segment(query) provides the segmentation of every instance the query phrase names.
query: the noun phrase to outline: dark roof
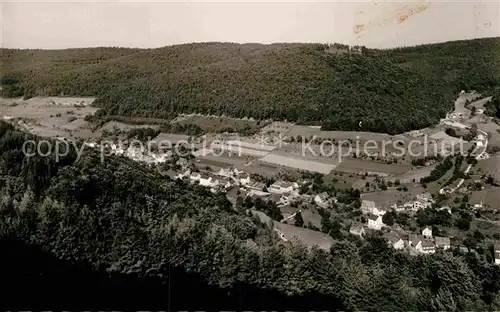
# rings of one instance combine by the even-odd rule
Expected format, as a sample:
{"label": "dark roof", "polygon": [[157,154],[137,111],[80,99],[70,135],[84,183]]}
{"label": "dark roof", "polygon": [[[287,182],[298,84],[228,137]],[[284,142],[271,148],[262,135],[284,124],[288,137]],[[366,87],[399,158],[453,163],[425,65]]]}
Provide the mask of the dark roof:
{"label": "dark roof", "polygon": [[435,246],[433,242],[429,240],[424,240],[426,239],[422,240],[422,248],[434,248]]}
{"label": "dark roof", "polygon": [[367,215],[368,219],[373,220],[371,221],[375,221],[380,217],[371,213],[370,213],[368,214]]}
{"label": "dark roof", "polygon": [[384,236],[387,240],[388,241],[392,243],[398,242],[401,238],[399,236],[396,232],[387,232],[388,233],[384,233],[383,237]]}

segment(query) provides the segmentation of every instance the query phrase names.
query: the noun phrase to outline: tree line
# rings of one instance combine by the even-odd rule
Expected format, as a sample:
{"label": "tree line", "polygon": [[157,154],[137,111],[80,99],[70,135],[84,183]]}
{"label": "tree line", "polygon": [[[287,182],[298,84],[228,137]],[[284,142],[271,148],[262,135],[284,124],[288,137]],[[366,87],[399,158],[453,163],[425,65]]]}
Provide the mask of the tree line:
{"label": "tree line", "polygon": [[97,96],[96,105],[102,108],[95,117],[104,119],[115,116],[171,119],[181,113],[195,113],[293,121],[298,123],[320,125],[325,130],[353,130],[397,133],[425,127],[435,123],[453,108],[453,100],[461,90],[486,91],[498,86],[500,69],[496,55],[500,40],[494,38],[454,42],[388,50],[361,49],[361,54],[333,54],[325,52],[325,46],[320,44],[282,44],[264,45],[217,43],[188,44],[154,49],[122,49],[112,48],[48,51],[38,50],[34,51],[2,49],[0,54],[2,93],[7,97],[45,95],[58,95]]}

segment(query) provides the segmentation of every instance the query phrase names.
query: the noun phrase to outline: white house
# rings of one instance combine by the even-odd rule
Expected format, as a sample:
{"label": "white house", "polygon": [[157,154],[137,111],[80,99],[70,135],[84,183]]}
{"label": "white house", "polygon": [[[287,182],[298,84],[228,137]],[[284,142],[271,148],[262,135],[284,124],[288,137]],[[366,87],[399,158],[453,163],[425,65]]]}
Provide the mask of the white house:
{"label": "white house", "polygon": [[430,227],[425,227],[422,231],[422,235],[426,238],[432,238],[432,228]]}
{"label": "white house", "polygon": [[190,174],[189,178],[191,182],[199,181],[201,178],[201,174],[197,172],[195,172]]}
{"label": "white house", "polygon": [[403,205],[399,205],[395,203],[396,204],[391,205],[391,207],[390,208],[395,210],[397,212],[403,212],[405,210],[405,206]]}
{"label": "white house", "polygon": [[230,168],[224,169],[226,168],[221,168],[217,173],[217,175],[225,177],[231,177],[233,173],[233,172]]}
{"label": "white house", "polygon": [[404,242],[402,238],[400,238],[398,234],[394,232],[388,232],[384,234],[384,236],[387,241],[389,245],[395,249],[400,250],[404,249]]}
{"label": "white house", "polygon": [[434,201],[431,196],[430,193],[424,193],[416,196],[416,200],[410,201],[404,204],[405,211],[406,210],[417,211],[420,209],[424,209],[429,208],[433,205],[432,204]]}
{"label": "white house", "polygon": [[430,254],[435,253],[435,247],[434,243],[430,240],[424,238],[423,236],[419,235],[411,234],[413,235],[410,235],[408,243],[411,248],[416,252],[422,254]]}
{"label": "white house", "polygon": [[494,252],[495,264],[500,265],[500,244],[495,244],[494,247]]}
{"label": "white house", "polygon": [[380,216],[384,215],[386,212],[385,210],[377,208],[374,201],[364,200],[362,200],[361,207],[362,212],[365,214],[372,214]]}
{"label": "white house", "polygon": [[229,177],[236,177],[240,175],[240,173],[243,173],[243,171],[240,172],[237,168],[221,168],[216,174],[220,176]]}
{"label": "white house", "polygon": [[330,196],[325,192],[318,194],[314,197],[314,202],[320,207],[325,209],[329,207],[330,201]]}
{"label": "white house", "polygon": [[199,180],[199,184],[206,187],[212,187],[210,188],[216,187],[220,184],[219,183],[218,179],[216,179],[207,175],[201,175]]}
{"label": "white house", "polygon": [[188,168],[185,172],[181,173],[180,173],[173,178],[178,179],[183,179],[185,177],[189,177],[191,174],[191,170],[189,169]]}
{"label": "white house", "polygon": [[384,223],[382,221],[382,216],[380,215],[376,215],[371,213],[367,215],[367,217],[368,221],[367,226],[369,229],[380,230],[384,225]]}
{"label": "white house", "polygon": [[447,250],[451,248],[450,238],[448,237],[435,237],[435,244],[437,248],[441,248],[442,249]]}
{"label": "white house", "polygon": [[250,175],[248,174],[241,176],[239,180],[239,181],[241,185],[245,185],[250,184],[251,180],[250,179]]}
{"label": "white house", "polygon": [[358,223],[353,223],[350,228],[349,232],[354,235],[361,236],[362,238],[365,233],[364,227],[362,224]]}
{"label": "white house", "polygon": [[268,189],[269,192],[279,194],[289,193],[293,191],[294,189],[298,188],[298,184],[296,183],[289,182],[285,181],[280,181],[273,183]]}

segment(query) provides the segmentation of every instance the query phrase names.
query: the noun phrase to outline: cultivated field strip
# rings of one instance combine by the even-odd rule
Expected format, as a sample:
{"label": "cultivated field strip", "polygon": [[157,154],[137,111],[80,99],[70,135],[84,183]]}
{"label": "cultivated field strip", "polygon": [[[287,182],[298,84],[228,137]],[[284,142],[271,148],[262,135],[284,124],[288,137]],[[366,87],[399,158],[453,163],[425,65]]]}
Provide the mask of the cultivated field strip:
{"label": "cultivated field strip", "polygon": [[317,172],[324,174],[329,174],[334,168],[335,170],[336,165],[322,163],[315,161],[310,161],[302,159],[290,157],[283,156],[274,154],[269,154],[264,157],[260,159],[260,161],[275,164],[293,168],[301,170]]}

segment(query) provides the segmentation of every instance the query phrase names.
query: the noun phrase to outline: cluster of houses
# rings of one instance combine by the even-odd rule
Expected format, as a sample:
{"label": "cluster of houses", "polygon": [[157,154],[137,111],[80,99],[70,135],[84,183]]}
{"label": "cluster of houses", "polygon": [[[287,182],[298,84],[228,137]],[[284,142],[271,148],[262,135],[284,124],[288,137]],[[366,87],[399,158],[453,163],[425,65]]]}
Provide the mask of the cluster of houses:
{"label": "cluster of houses", "polygon": [[[325,192],[311,196],[312,195],[298,194],[301,184],[296,182],[282,181],[277,181],[268,186],[263,182],[253,180],[249,174],[235,168],[222,168],[216,172],[194,172],[187,167],[184,172],[178,174],[173,176],[174,179],[187,179],[192,183],[198,183],[203,186],[209,187],[212,192],[233,193],[245,196],[254,198],[258,197],[266,201],[270,200],[275,203],[278,207],[285,207],[297,202],[312,201],[319,207],[326,209],[330,207],[332,203],[337,203],[337,199]],[[236,198],[229,198],[234,200]]]}
{"label": "cluster of houses", "polygon": [[422,235],[410,234],[408,240],[408,245],[413,252],[417,254],[431,254],[435,253],[437,249],[448,250],[451,246],[450,237],[433,237],[432,233],[432,229],[429,227],[425,227],[422,231]]}
{"label": "cluster of houses", "polygon": [[432,195],[428,192],[427,192],[420,194],[416,195],[416,198],[401,205],[395,204],[392,205],[391,208],[398,212],[416,212],[421,209],[425,209],[429,208],[433,205],[435,201],[433,200]]}
{"label": "cluster of houses", "polygon": [[215,193],[220,191],[224,192],[229,190],[235,185],[250,185],[250,176],[247,174],[243,174],[243,172],[236,169],[232,170],[228,170],[222,169],[218,172],[214,173],[206,172],[194,172],[189,168],[185,170],[185,171],[174,176],[174,179],[188,179],[192,183],[198,183],[203,186],[209,187],[212,192]]}
{"label": "cluster of houses", "polygon": [[[385,232],[383,235],[391,247],[398,250],[406,250],[415,255],[418,254],[434,254],[438,249],[447,250],[451,248],[451,242],[449,237],[432,237],[432,230],[429,226],[423,229],[421,234],[410,234],[406,237],[395,231]],[[365,234],[365,230],[362,224],[353,224],[350,229],[350,233],[361,237]]]}
{"label": "cluster of houses", "polygon": [[366,200],[362,200],[361,207],[361,212],[367,217],[367,221],[366,225],[368,229],[381,230],[385,225],[383,222],[383,217],[387,212],[389,210],[393,209],[398,212],[416,212],[420,209],[430,208],[434,202],[432,195],[428,192],[419,194],[412,200],[401,205],[394,204],[389,207],[377,207],[374,201]]}
{"label": "cluster of houses", "polygon": [[[146,163],[157,164],[164,163],[172,156],[172,152],[160,153],[154,153],[142,147],[132,146],[125,147],[119,144],[118,145],[113,143],[114,144],[105,145],[105,147],[109,149],[109,153],[112,154],[127,157],[135,161],[146,162]],[[84,145],[93,148],[98,148],[102,146],[98,143],[92,142],[86,142]],[[58,138],[59,139],[65,139],[63,138]]]}
{"label": "cluster of houses", "polygon": [[[385,225],[383,222],[383,216],[391,209],[398,211],[406,211],[415,212],[421,209],[430,208],[434,202],[430,193],[426,192],[418,195],[413,200],[401,205],[395,205],[385,208],[376,207],[375,201],[363,200],[361,204],[361,211],[368,221],[364,224],[358,223],[353,223],[350,229],[351,234],[363,237],[366,230],[381,230]],[[422,230],[421,235],[411,234],[404,239],[400,233],[394,231],[390,231],[383,234],[391,247],[400,250],[406,249],[415,254],[428,254],[435,253],[437,249],[448,250],[451,246],[449,237],[433,237],[431,228],[427,227]],[[446,207],[442,209],[448,209]]]}

